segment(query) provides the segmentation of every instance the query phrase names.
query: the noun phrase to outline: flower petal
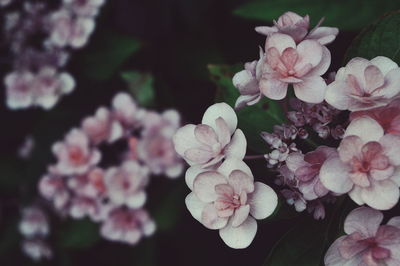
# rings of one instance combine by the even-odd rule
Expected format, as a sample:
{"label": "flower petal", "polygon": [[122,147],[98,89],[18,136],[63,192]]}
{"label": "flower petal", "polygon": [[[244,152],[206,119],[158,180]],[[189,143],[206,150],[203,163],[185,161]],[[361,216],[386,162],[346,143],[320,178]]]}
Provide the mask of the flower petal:
{"label": "flower petal", "polygon": [[349,88],[344,80],[338,80],[338,73],[336,76],[336,80],[328,85],[326,91],[325,97],[325,101],[334,107],[340,110],[347,110],[349,107],[351,102],[351,98],[348,96],[350,88]]}
{"label": "flower petal", "polygon": [[215,171],[209,171],[201,173],[194,179],[193,187],[193,190],[198,198],[203,201],[209,203],[207,202],[212,202],[216,200],[217,199],[217,195],[215,191],[215,186],[219,184],[226,184],[227,182],[226,178],[222,175],[219,173]]}
{"label": "flower petal", "polygon": [[187,208],[193,217],[200,222],[201,222],[201,215],[203,211],[204,207],[208,204],[202,201],[196,196],[194,192],[190,192],[185,199],[185,203]]}
{"label": "flower petal", "polygon": [[376,141],[377,141],[384,135],[384,131],[377,121],[369,117],[365,116],[354,119],[347,128],[345,132],[344,137],[348,136],[353,135],[357,136],[361,138],[363,142]]}
{"label": "flower petal", "polygon": [[382,181],[377,181],[373,182],[369,188],[363,188],[361,192],[361,197],[366,204],[375,209],[382,210],[386,210],[390,209],[398,203],[400,194],[399,187],[393,181],[389,180],[384,180]]}
{"label": "flower petal", "polygon": [[267,97],[274,100],[280,100],[285,98],[287,94],[288,83],[285,83],[277,79],[271,78],[262,78],[260,81],[260,89],[263,94]]}
{"label": "flower petal", "polygon": [[230,220],[229,222],[226,227],[225,227],[219,231],[220,236],[225,243],[227,245],[232,248],[237,249],[241,249],[245,248],[249,246],[253,240],[257,231],[257,224],[253,217],[248,217],[241,225],[237,227],[233,227]]}
{"label": "flower petal", "polygon": [[195,127],[194,133],[197,140],[201,143],[208,146],[211,146],[217,143],[218,142],[216,133],[215,133],[214,129],[207,125],[200,124]]}
{"label": "flower petal", "polygon": [[234,134],[230,142],[225,148],[224,153],[225,151],[225,157],[227,158],[231,158],[233,157],[242,160],[244,157],[246,153],[247,146],[247,142],[244,134],[241,129],[237,129]]}
{"label": "flower petal", "polygon": [[399,228],[400,230],[400,216],[396,216],[398,217],[394,217],[389,220],[387,224],[388,225],[394,226]]}
{"label": "flower petal", "polygon": [[314,40],[304,40],[297,45],[297,51],[299,56],[299,60],[297,61],[296,68],[300,68],[306,64],[310,64],[314,67],[318,65],[321,62],[323,54],[324,54],[323,47],[321,44]]}
{"label": "flower petal", "polygon": [[[184,126],[177,130],[177,131],[173,138],[173,141],[176,152],[182,157],[184,157],[185,151],[186,151],[191,148],[197,147],[200,145],[197,141],[195,137],[194,131],[196,126],[192,124],[189,124]],[[194,164],[194,162],[186,160],[189,164]]]}
{"label": "flower petal", "polygon": [[210,169],[203,168],[201,165],[196,165],[198,166],[191,166],[191,167],[187,169],[185,176],[185,180],[188,187],[192,190],[193,190],[193,183],[195,178],[201,173],[208,171],[210,171]]}
{"label": "flower petal", "polygon": [[384,150],[384,153],[388,158],[391,164],[396,166],[400,165],[400,136],[389,134],[387,134],[381,138],[379,142],[382,146]]}
{"label": "flower petal", "polygon": [[232,218],[231,219],[232,223],[231,223],[233,227],[237,227],[239,226],[248,218],[250,210],[250,206],[248,205],[243,205],[236,209]]}
{"label": "flower petal", "polygon": [[390,71],[396,68],[398,68],[398,65],[393,61],[389,58],[382,56],[378,56],[369,61],[371,62],[371,63],[379,68],[383,75],[386,75]]}
{"label": "flower petal", "polygon": [[350,191],[353,187],[353,183],[349,177],[349,171],[350,171],[349,167],[340,160],[340,158],[335,156],[336,157],[329,158],[325,161],[320,170],[320,178],[323,185],[328,189],[336,193],[346,193]]}
{"label": "flower petal", "polygon": [[326,91],[327,86],[324,79],[322,77],[318,76],[308,76],[304,78],[303,77],[303,82],[293,84],[294,91],[297,98],[305,102],[310,103],[321,103],[324,99]]}
{"label": "flower petal", "polygon": [[244,172],[240,170],[233,170],[229,176],[228,181],[228,182],[232,187],[234,189],[235,193],[239,195],[244,191],[247,193],[250,193],[254,191],[254,180],[252,175],[249,175]]}
{"label": "flower petal", "polygon": [[229,158],[224,161],[217,170],[218,172],[227,177],[235,170],[240,170],[252,177],[253,177],[253,175],[250,168],[248,167],[246,163],[245,163],[241,160],[234,158]]}
{"label": "flower petal", "polygon": [[355,209],[349,213],[345,220],[344,225],[344,231],[349,235],[357,232],[362,234],[364,238],[374,237],[383,219],[383,214],[379,211],[366,207],[360,207]]}
{"label": "flower petal", "polygon": [[273,213],[276,208],[278,203],[278,199],[277,195],[274,190],[270,187],[264,184],[259,182],[255,182],[254,187],[254,191],[248,195],[248,203],[250,206],[250,214],[256,219],[265,219]]}
{"label": "flower petal", "polygon": [[237,117],[235,112],[228,104],[224,103],[217,103],[215,104],[210,106],[206,111],[203,116],[202,120],[202,124],[205,124],[210,126],[216,130],[216,119],[220,117],[227,123],[229,129],[231,134],[234,132],[237,126]]}
{"label": "flower petal", "polygon": [[219,217],[216,209],[212,203],[210,203],[204,206],[201,216],[201,220],[202,224],[208,228],[213,230],[216,229],[220,229],[225,227],[228,221],[228,217]]}
{"label": "flower petal", "polygon": [[275,48],[278,50],[280,54],[287,48],[296,48],[296,46],[295,42],[291,36],[285,34],[279,33],[273,33],[270,37],[266,39],[265,47],[265,51],[266,51],[271,48]]}

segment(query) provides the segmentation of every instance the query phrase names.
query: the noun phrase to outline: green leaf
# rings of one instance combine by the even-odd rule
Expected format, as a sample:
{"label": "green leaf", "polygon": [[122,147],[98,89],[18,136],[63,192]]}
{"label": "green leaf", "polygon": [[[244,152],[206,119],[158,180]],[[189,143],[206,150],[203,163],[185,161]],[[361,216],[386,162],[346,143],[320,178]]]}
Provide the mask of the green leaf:
{"label": "green leaf", "polygon": [[321,18],[325,17],[324,25],[337,27],[341,30],[357,30],[363,27],[386,12],[396,9],[400,7],[400,1],[384,0],[260,0],[247,3],[234,10],[234,14],[244,18],[253,19],[269,22],[277,20],[279,16],[288,11],[292,11],[302,15],[309,14],[315,23]]}
{"label": "green leaf", "polygon": [[121,73],[121,77],[127,82],[130,92],[137,103],[141,106],[145,107],[149,107],[154,106],[155,102],[154,78],[151,74],[147,73],[143,73],[134,71],[129,71]]}
{"label": "green leaf", "polygon": [[99,81],[103,81],[111,78],[121,65],[141,47],[140,42],[128,36],[123,35],[110,31],[106,31],[101,35],[92,41],[93,45],[89,47],[88,52],[84,54],[81,62],[82,72],[91,78]]}
{"label": "green leaf", "polygon": [[355,57],[362,57],[367,59],[371,59],[377,56],[385,56],[390,58],[400,65],[400,11],[396,11],[388,14],[364,29],[355,39],[347,51],[345,58],[345,63]]}
{"label": "green leaf", "polygon": [[[247,139],[249,148],[256,152],[265,153],[267,150],[267,146],[259,135],[263,131],[272,132],[274,125],[282,124],[285,120],[283,112],[278,102],[265,98],[259,103],[253,106],[246,107],[238,111],[237,112],[239,122],[238,124],[238,128],[242,129]],[[240,94],[237,89],[233,86],[232,79],[233,75],[243,69],[243,65],[236,65],[232,66],[224,65],[209,65],[208,68],[211,75],[211,78],[217,86],[217,93],[216,102],[225,102],[234,107],[236,100]]]}
{"label": "green leaf", "polygon": [[59,238],[60,242],[60,246],[64,248],[78,248],[78,249],[90,247],[97,243],[100,239],[98,225],[92,222],[88,219],[84,219],[82,220],[70,220],[63,225],[64,229],[60,231]]}

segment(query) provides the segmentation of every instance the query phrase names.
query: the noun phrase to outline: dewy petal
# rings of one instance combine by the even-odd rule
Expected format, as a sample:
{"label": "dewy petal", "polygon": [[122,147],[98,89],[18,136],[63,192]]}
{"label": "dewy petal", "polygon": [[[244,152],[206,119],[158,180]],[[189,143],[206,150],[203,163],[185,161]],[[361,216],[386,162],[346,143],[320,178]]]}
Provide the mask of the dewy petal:
{"label": "dewy petal", "polygon": [[202,120],[202,124],[205,124],[210,126],[216,130],[216,120],[220,117],[227,123],[229,130],[232,135],[235,130],[236,130],[238,120],[235,112],[228,104],[224,103],[217,103],[215,104],[210,106],[206,111],[203,116]]}
{"label": "dewy petal", "polygon": [[215,171],[209,171],[199,174],[194,180],[193,187],[193,191],[195,192],[197,197],[201,200],[208,203],[208,202],[212,202],[216,200],[217,199],[217,195],[215,191],[215,186],[219,184],[226,184],[227,182],[226,178],[222,175],[219,173]]}
{"label": "dewy petal", "polygon": [[389,58],[382,56],[378,56],[369,61],[371,62],[371,63],[379,68],[383,75],[385,75],[395,68],[398,68],[398,65],[393,61]]}
{"label": "dewy petal", "polygon": [[240,170],[252,177],[253,177],[253,175],[250,168],[241,160],[234,158],[231,158],[227,159],[221,164],[217,170],[219,173],[227,177],[235,170]]}
{"label": "dewy petal", "polygon": [[285,34],[279,33],[273,33],[270,37],[266,39],[265,48],[265,52],[269,49],[274,47],[278,50],[280,54],[287,48],[296,48],[296,46],[295,42],[291,36]]}
{"label": "dewy petal", "polygon": [[366,207],[360,207],[350,212],[345,220],[344,225],[344,229],[345,233],[349,235],[356,232],[361,233],[363,237],[367,238],[375,236],[378,229],[383,219],[383,214],[379,211]]}
{"label": "dewy petal", "polygon": [[194,192],[190,192],[185,199],[185,203],[187,208],[193,217],[200,222],[201,222],[201,215],[204,208],[207,204],[202,201],[196,196]]}
{"label": "dewy petal", "polygon": [[384,153],[388,158],[391,164],[396,166],[400,165],[400,136],[398,136],[390,134],[387,134],[381,138],[379,142],[382,146],[384,150]]}
{"label": "dewy petal", "polygon": [[242,131],[243,130],[237,129],[234,134],[232,138],[230,143],[226,146],[224,151],[226,159],[227,158],[236,158],[242,160],[244,157],[246,153],[247,146],[247,142],[245,136]]}
{"label": "dewy petal", "polygon": [[305,102],[310,103],[321,103],[324,99],[327,86],[324,79],[322,77],[318,76],[309,76],[311,77],[307,77],[303,78],[303,82],[293,84],[294,91],[297,98]]}
{"label": "dewy petal", "polygon": [[260,82],[260,89],[263,94],[267,97],[274,100],[280,100],[285,98],[287,94],[288,84],[277,79],[269,78],[262,78]]}
{"label": "dewy petal", "polygon": [[366,204],[375,209],[382,210],[386,210],[390,209],[398,203],[400,194],[399,188],[397,184],[390,180],[384,180],[382,181],[377,181],[373,182],[369,188],[363,188],[361,192],[361,197]]}
{"label": "dewy petal", "polygon": [[353,135],[357,136],[361,138],[363,142],[376,141],[377,141],[384,135],[384,131],[377,121],[369,117],[364,116],[354,119],[347,128],[345,132],[344,137],[348,136]]}
{"label": "dewy petal", "polygon": [[387,224],[388,225],[394,226],[400,229],[400,216],[396,216],[398,217],[394,217],[389,220]]}
{"label": "dewy petal", "polygon": [[265,219],[273,213],[276,208],[278,203],[278,199],[277,195],[274,190],[270,187],[264,184],[259,182],[255,182],[254,187],[254,191],[248,195],[248,203],[250,206],[250,214],[256,219]]}
{"label": "dewy petal", "polygon": [[216,229],[220,229],[225,227],[228,221],[228,217],[219,217],[216,209],[212,203],[210,203],[204,206],[201,216],[201,223],[209,229],[215,230]]}
{"label": "dewy petal", "polygon": [[327,159],[322,166],[320,170],[320,174],[319,174],[322,184],[328,189],[336,193],[345,193],[349,192],[352,188],[354,184],[349,177],[349,172],[350,170],[348,166],[341,161],[339,157],[335,156]]}
{"label": "dewy petal", "polygon": [[201,143],[205,145],[211,146],[216,144],[217,142],[218,144],[217,136],[214,130],[214,129],[207,125],[200,124],[195,127],[195,129],[194,133],[197,140]]}
{"label": "dewy petal", "polygon": [[195,178],[201,173],[208,171],[210,171],[210,169],[203,168],[201,165],[196,165],[198,166],[191,166],[191,167],[187,169],[185,176],[185,180],[188,187],[192,190],[193,190],[193,183]]}
{"label": "dewy petal", "polygon": [[224,228],[219,231],[220,236],[225,243],[227,245],[232,248],[237,249],[243,249],[249,246],[253,240],[256,234],[257,230],[257,224],[253,217],[249,216],[241,225],[237,227],[233,227],[230,221]]}
{"label": "dewy petal", "polygon": [[228,182],[232,187],[234,189],[235,193],[239,195],[244,191],[247,193],[250,193],[254,191],[254,181],[253,176],[249,175],[244,172],[240,170],[233,170],[229,176],[228,181]]}
{"label": "dewy petal", "polygon": [[250,206],[248,205],[243,205],[236,209],[232,218],[231,219],[232,222],[231,223],[233,227],[237,227],[239,226],[248,218],[250,210]]}

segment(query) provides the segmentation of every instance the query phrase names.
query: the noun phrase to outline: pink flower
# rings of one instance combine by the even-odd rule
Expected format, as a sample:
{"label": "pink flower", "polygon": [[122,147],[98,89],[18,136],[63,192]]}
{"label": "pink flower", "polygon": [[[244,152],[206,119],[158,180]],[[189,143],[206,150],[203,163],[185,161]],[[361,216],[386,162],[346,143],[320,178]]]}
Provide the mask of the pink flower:
{"label": "pink flower", "polygon": [[285,13],[279,17],[278,21],[274,21],[274,26],[270,27],[266,26],[261,26],[254,28],[257,32],[264,35],[269,36],[277,32],[289,35],[298,43],[305,39],[309,39],[318,41],[321,45],[326,45],[334,41],[338,33],[338,29],[331,27],[320,27],[321,22],[322,24],[323,19],[321,19],[317,26],[309,32],[308,31],[310,25],[309,16],[302,17],[295,13],[290,11]]}
{"label": "pink flower", "polygon": [[42,177],[39,183],[38,189],[41,195],[46,199],[53,202],[53,204],[57,210],[65,211],[64,210],[69,202],[71,197],[63,178],[56,176],[47,175]]}
{"label": "pink flower", "polygon": [[296,45],[295,41],[288,35],[280,33],[274,33],[266,40],[265,49],[266,55],[260,85],[261,92],[267,97],[274,100],[280,100],[286,97],[287,91],[289,85],[293,86],[296,97],[305,102],[312,103],[319,103],[323,101],[327,85],[321,75],[325,73],[329,67],[331,60],[331,56],[329,50],[324,46],[314,40],[305,40]]}
{"label": "pink flower", "polygon": [[144,189],[147,185],[149,180],[149,172],[147,168],[140,165],[135,161],[126,161],[119,167],[113,167],[108,169],[105,174],[105,178],[104,178],[109,198],[114,204],[119,205],[125,204],[131,208],[139,208],[143,206],[146,200],[146,193]]}
{"label": "pink flower", "polygon": [[254,238],[257,230],[257,224],[255,219],[264,219],[271,215],[277,206],[277,194],[268,186],[259,182],[254,182],[253,176],[249,167],[242,161],[235,159],[227,159],[217,170],[205,170],[197,175],[193,180],[193,191],[186,198],[186,206],[194,218],[210,229],[218,229],[222,239],[229,247],[238,249],[248,247]]}
{"label": "pink flower", "polygon": [[350,115],[350,120],[354,120],[358,117],[364,116],[368,116],[372,118],[378,122],[382,127],[386,133],[394,134],[396,135],[400,135],[400,99],[394,99],[389,105],[363,111],[352,112]]}
{"label": "pink flower", "polygon": [[84,119],[82,123],[82,128],[84,132],[88,135],[90,139],[94,144],[98,144],[104,141],[111,143],[117,140],[123,136],[123,129],[120,123],[113,119],[112,115],[108,109],[103,107],[98,108],[98,109],[93,117],[89,117]]}
{"label": "pink flower", "polygon": [[114,116],[122,125],[128,129],[130,129],[139,123],[145,114],[145,112],[139,108],[129,94],[125,93],[119,93],[115,95],[112,101],[113,111]]}
{"label": "pink flower", "polygon": [[239,91],[241,95],[236,101],[235,106],[236,109],[239,109],[247,105],[249,106],[258,103],[261,98],[261,93],[259,83],[262,77],[262,67],[265,59],[264,56],[264,52],[260,48],[260,59],[245,64],[245,69],[235,74],[232,80],[234,85]]}
{"label": "pink flower", "polygon": [[57,171],[61,174],[69,175],[72,174],[82,174],[88,171],[91,167],[95,165],[100,161],[101,157],[100,152],[96,149],[92,149],[89,145],[89,140],[87,136],[81,131],[77,129],[73,129],[66,137],[65,142],[58,142],[53,145],[53,153],[57,156],[58,160],[56,167]]}
{"label": "pink flower", "polygon": [[346,66],[339,69],[335,77],[335,81],[328,85],[325,100],[334,107],[340,110],[348,110],[353,111],[364,110],[387,105],[400,91],[400,69],[397,64],[387,57],[379,56],[369,60],[357,57],[352,59]]}
{"label": "pink flower", "polygon": [[101,6],[105,3],[105,0],[64,0],[64,4],[65,4],[70,7],[77,15],[81,16],[85,16],[89,17],[97,15]]}
{"label": "pink flower", "polygon": [[136,146],[136,152],[139,159],[148,166],[151,172],[157,175],[164,174],[169,177],[174,178],[180,176],[183,170],[183,162],[175,151],[172,139],[174,135],[180,126],[180,114],[172,109],[161,114],[149,112],[144,119],[144,128],[141,137]]}
{"label": "pink flower", "polygon": [[202,124],[198,125],[189,124],[179,129],[174,136],[173,140],[176,152],[186,160],[191,165],[202,165],[205,167],[216,164],[225,158],[232,158],[243,159],[246,151],[246,140],[244,134],[240,129],[236,129],[237,123],[237,117],[233,109],[225,103],[218,103],[209,107],[203,115]]}
{"label": "pink flower", "polygon": [[110,203],[104,203],[101,198],[95,199],[97,198],[92,198],[76,196],[71,200],[68,212],[71,217],[75,219],[80,219],[86,217],[90,217],[91,221],[98,222],[103,221],[108,218],[108,215],[115,206]]}
{"label": "pink flower", "polygon": [[51,30],[50,33],[50,37],[49,42],[58,47],[72,46],[70,47],[74,48],[80,48],[84,46],[87,42],[89,38],[95,27],[95,23],[93,19],[89,18],[81,17],[73,18],[71,13],[66,9],[62,9],[52,14],[49,21]]}
{"label": "pink flower", "polygon": [[34,80],[34,75],[30,72],[25,71],[23,72],[13,72],[8,74],[5,78],[4,82],[6,87],[7,101],[7,105],[10,109],[14,109],[27,108],[33,104],[33,98],[31,86]]}
{"label": "pink flower", "polygon": [[344,224],[344,228],[346,235],[339,238],[334,242],[328,250],[325,256],[325,266],[356,265],[375,266],[382,265],[395,266],[400,265],[400,217],[394,217],[385,225],[380,225],[383,219],[383,213],[366,207],[361,207],[352,211],[347,217]]}
{"label": "pink flower", "polygon": [[86,197],[94,199],[104,196],[106,192],[106,188],[104,182],[104,171],[99,168],[95,168],[82,175],[69,178],[67,183],[69,188],[74,191],[74,193],[80,196]]}
{"label": "pink flower", "polygon": [[51,259],[53,255],[52,251],[50,247],[45,241],[38,239],[33,239],[31,240],[24,240],[22,243],[22,249],[25,254],[33,260],[35,261],[39,261],[43,259]]}
{"label": "pink flower", "polygon": [[289,169],[294,173],[296,178],[298,182],[297,186],[299,190],[303,195],[306,200],[313,200],[325,196],[329,191],[323,185],[320,180],[319,175],[320,169],[324,162],[329,158],[336,155],[336,149],[324,146],[320,146],[314,151],[308,153],[304,155],[298,152],[289,154],[288,158],[286,160],[286,164]]}
{"label": "pink flower", "polygon": [[374,120],[368,117],[361,117],[352,121],[348,127],[338,149],[338,155],[327,159],[321,168],[320,173],[320,178],[324,186],[335,193],[349,193],[349,195],[358,205],[366,204],[376,209],[385,210],[392,208],[399,201],[400,171],[400,136],[389,134],[384,135],[382,127]]}
{"label": "pink flower", "polygon": [[153,234],[156,228],[155,224],[150,218],[148,214],[145,210],[142,209],[134,210],[116,209],[111,212],[109,216],[103,223],[101,227],[101,235],[108,240],[121,242],[133,245],[137,244],[143,236],[149,236]]}
{"label": "pink flower", "polygon": [[24,209],[22,213],[22,217],[21,221],[19,225],[19,230],[22,235],[28,238],[30,238],[38,236],[45,236],[49,234],[49,227],[47,218],[44,212],[40,209],[36,207],[29,207]]}

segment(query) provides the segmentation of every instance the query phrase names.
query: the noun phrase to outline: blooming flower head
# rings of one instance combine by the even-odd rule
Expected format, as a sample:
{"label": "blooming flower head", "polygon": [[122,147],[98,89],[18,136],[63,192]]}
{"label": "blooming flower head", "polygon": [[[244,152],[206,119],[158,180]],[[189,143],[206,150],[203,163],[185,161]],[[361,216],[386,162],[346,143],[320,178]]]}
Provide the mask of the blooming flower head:
{"label": "blooming flower head", "polygon": [[248,166],[242,161],[235,159],[227,159],[215,170],[210,170],[204,169],[195,176],[196,172],[192,172],[192,176],[187,179],[189,187],[194,189],[186,198],[186,205],[194,218],[210,229],[219,229],[220,236],[229,247],[238,249],[248,247],[254,238],[257,230],[257,224],[255,219],[264,219],[272,214],[277,205],[277,194],[268,186],[259,182],[254,182],[253,176]]}
{"label": "blooming flower head", "polygon": [[95,149],[92,149],[89,145],[89,140],[86,134],[82,131],[77,129],[73,129],[66,137],[65,142],[58,142],[53,145],[53,152],[56,156],[58,160],[56,168],[59,173],[67,175],[72,174],[82,174],[89,170],[90,167],[95,165],[100,161],[101,155],[99,151]]}
{"label": "blooming flower head", "polygon": [[202,124],[198,125],[188,124],[178,130],[173,139],[176,152],[186,160],[191,165],[202,165],[205,167],[216,164],[225,158],[234,158],[243,159],[246,151],[246,140],[244,134],[240,129],[236,129],[237,125],[237,117],[233,109],[225,103],[218,103],[209,107],[203,115]]}
{"label": "blooming flower head", "polygon": [[365,207],[361,207],[352,211],[347,217],[344,224],[344,230],[346,235],[339,238],[331,245],[325,256],[325,266],[357,265],[374,266],[381,265],[389,265],[393,266],[400,265],[400,217],[394,217],[385,225],[380,225],[383,219],[383,214],[376,210]]}
{"label": "blooming flower head", "polygon": [[336,149],[324,146],[320,146],[314,151],[308,153],[304,155],[299,152],[295,153],[291,153],[286,160],[286,164],[289,169],[294,173],[295,177],[298,181],[297,187],[303,195],[306,200],[313,200],[321,197],[326,195],[329,191],[323,185],[320,180],[319,175],[320,169],[324,162],[329,158],[336,155]]}
{"label": "blooming flower head", "polygon": [[148,174],[149,174],[148,168],[140,165],[135,161],[126,161],[119,167],[114,167],[110,168],[106,171],[104,180],[108,195],[110,199],[113,203],[117,205],[121,205],[125,204],[131,208],[139,208],[143,206],[146,200],[146,193],[144,189],[148,183],[149,178]]}
{"label": "blooming flower head", "polygon": [[357,57],[350,60],[346,66],[339,69],[333,82],[328,86],[325,98],[326,101],[337,109],[344,110],[356,111],[369,109],[386,105],[391,102],[394,97],[400,93],[400,69],[397,64],[387,57],[379,56],[369,60]]}
{"label": "blooming flower head", "polygon": [[319,103],[323,101],[326,89],[326,84],[321,75],[325,73],[329,67],[331,60],[330,51],[315,40],[305,40],[297,44],[290,35],[279,33],[274,33],[266,40],[265,49],[266,54],[262,72],[262,78],[260,82],[260,88],[262,93],[267,97],[274,100],[279,100],[286,97],[287,91],[289,85],[293,86],[296,97],[305,102],[312,103]]}
{"label": "blooming flower head", "polygon": [[315,28],[308,32],[310,24],[310,20],[307,14],[304,18],[293,12],[289,11],[280,16],[277,21],[274,21],[274,26],[270,27],[266,26],[260,26],[255,28],[257,32],[264,35],[269,36],[277,32],[289,35],[298,43],[305,39],[309,39],[318,41],[321,45],[326,45],[334,41],[338,33],[338,29],[331,27],[319,27],[323,20],[321,20]]}
{"label": "blooming flower head", "polygon": [[22,213],[22,217],[21,221],[19,225],[19,229],[20,233],[26,237],[31,238],[37,236],[46,236],[49,232],[49,227],[46,215],[45,214],[42,210],[36,207],[29,207],[24,209]]}
{"label": "blooming flower head", "polygon": [[400,137],[395,135],[389,134],[384,135],[384,130],[376,121],[369,117],[361,117],[352,121],[348,127],[338,149],[338,155],[327,159],[321,168],[320,173],[320,178],[324,186],[330,190],[337,193],[349,193],[349,195],[358,205],[366,204],[376,209],[386,210],[391,208],[398,203],[400,192],[399,194],[400,178],[399,172],[400,162]]}
{"label": "blooming flower head", "polygon": [[156,228],[154,221],[151,219],[146,211],[142,209],[135,210],[115,209],[110,213],[108,218],[104,221],[101,227],[101,235],[108,240],[121,242],[133,245],[138,243],[140,239],[144,236],[149,236],[153,234]]}

